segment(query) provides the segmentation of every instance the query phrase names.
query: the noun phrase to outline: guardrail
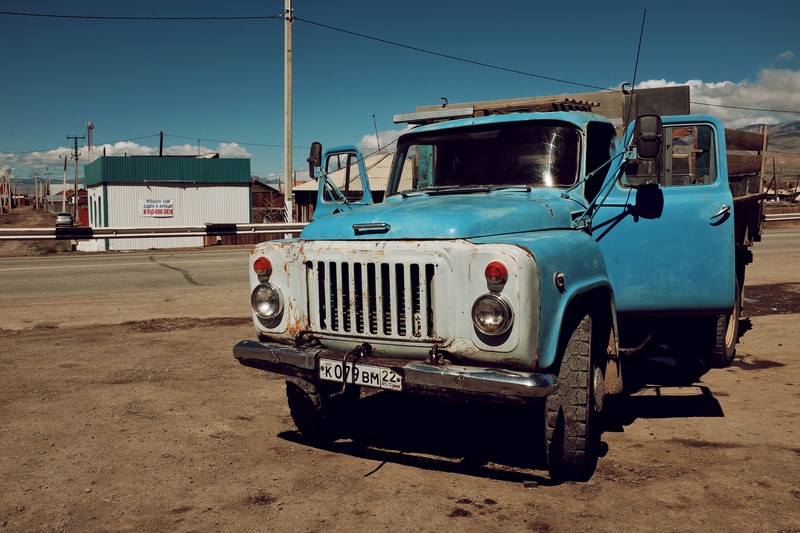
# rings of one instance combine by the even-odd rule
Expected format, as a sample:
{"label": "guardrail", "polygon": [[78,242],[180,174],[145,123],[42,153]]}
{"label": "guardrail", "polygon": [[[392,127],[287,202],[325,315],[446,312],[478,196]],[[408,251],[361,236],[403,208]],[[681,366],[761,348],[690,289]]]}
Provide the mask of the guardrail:
{"label": "guardrail", "polygon": [[800,220],[800,213],[786,213],[784,214],[765,214],[765,221],[787,221]]}
{"label": "guardrail", "polygon": [[[122,227],[118,228],[104,227],[85,227],[21,228],[0,229],[0,241],[9,240],[81,240],[154,237],[223,236],[256,234],[297,236],[308,223],[251,224],[209,224],[202,226],[159,227]],[[765,214],[765,221],[785,221],[800,220],[800,213],[788,213],[786,214]]]}
{"label": "guardrail", "polygon": [[100,227],[85,227],[65,226],[50,228],[22,228],[0,229],[0,241],[5,240],[81,240],[154,237],[223,236],[256,234],[297,236],[308,223],[252,224],[224,224],[207,224],[203,226],[161,227],[130,227],[122,228]]}

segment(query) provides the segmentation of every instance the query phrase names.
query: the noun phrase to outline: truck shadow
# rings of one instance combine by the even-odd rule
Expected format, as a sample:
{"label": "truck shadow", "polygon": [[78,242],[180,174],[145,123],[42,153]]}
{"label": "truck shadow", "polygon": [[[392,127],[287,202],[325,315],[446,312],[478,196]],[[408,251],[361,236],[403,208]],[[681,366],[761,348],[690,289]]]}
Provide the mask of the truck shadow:
{"label": "truck shadow", "polygon": [[619,432],[638,419],[716,417],[725,417],[722,407],[710,389],[702,383],[702,377],[711,369],[701,362],[699,354],[695,353],[690,345],[679,343],[674,344],[655,342],[623,362],[623,378],[625,389],[624,394],[608,397],[604,414],[605,430]]}
{"label": "truck shadow", "polygon": [[[366,478],[388,462],[428,470],[456,473],[501,481],[547,486],[556,484],[546,475],[542,411],[541,405],[515,406],[466,402],[448,402],[430,398],[410,397],[386,391],[375,393],[358,401],[352,408],[337,418],[335,426],[340,429],[337,440],[326,442],[313,441],[296,431],[282,432],[279,437],[288,441],[381,463],[375,470],[363,473]],[[602,422],[604,432],[624,432],[624,428],[639,419],[705,417],[723,417],[724,413],[713,392],[699,380],[708,369],[677,349],[664,345],[655,345],[625,362],[626,391],[620,395],[607,397]],[[602,442],[600,456],[609,453],[608,446]]]}
{"label": "truck shadow", "polygon": [[[390,392],[379,392],[361,400],[336,422],[336,426],[341,429],[338,441],[323,443],[311,441],[298,432],[284,432],[279,435],[283,439],[374,461],[397,464],[428,470],[455,473],[502,481],[546,485],[554,484],[548,477],[533,472],[545,470],[541,410],[533,407],[470,403],[450,403],[431,398],[407,397]],[[374,473],[365,471],[365,477]]]}

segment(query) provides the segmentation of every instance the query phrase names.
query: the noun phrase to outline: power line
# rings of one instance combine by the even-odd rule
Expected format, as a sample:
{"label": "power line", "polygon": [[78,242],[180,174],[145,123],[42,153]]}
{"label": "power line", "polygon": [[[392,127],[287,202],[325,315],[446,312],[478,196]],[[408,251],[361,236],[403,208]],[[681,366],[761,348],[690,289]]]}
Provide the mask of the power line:
{"label": "power line", "polygon": [[118,16],[78,15],[69,15],[42,13],[34,13],[18,12],[0,11],[0,15],[48,18],[90,20],[110,20],[139,21],[206,21],[229,20],[266,20],[270,19],[283,20],[283,15],[261,16],[206,16],[202,17],[198,16],[191,17],[187,16],[173,17]]}
{"label": "power line", "polygon": [[739,106],[716,104],[702,102],[690,101],[691,104],[698,105],[702,105],[712,107],[732,109],[743,110],[756,111],[777,113],[796,114],[800,114],[800,111],[796,110],[785,110],[777,109],[759,108]]}
{"label": "power line", "polygon": [[[501,71],[559,83],[611,92],[616,90],[595,85],[509,68],[469,59],[377,37],[301,18],[296,16],[294,20],[348,35],[451,60]],[[166,17],[128,16],[72,15],[0,11],[0,15],[31,17],[88,20],[155,21],[219,21],[232,20],[236,21],[245,20],[284,20],[284,14],[276,15],[252,16],[188,16]],[[750,107],[708,103],[692,101],[691,104],[722,108],[752,111],[791,114],[800,114],[800,110],[790,110]],[[283,147],[280,145],[273,145],[254,143],[237,143],[245,145],[272,147]],[[230,142],[207,139],[200,139],[212,142]],[[15,153],[33,153],[32,152],[13,152]]]}
{"label": "power line", "polygon": [[[43,153],[50,152],[58,150],[63,150],[65,147],[55,147],[46,149],[34,150],[18,151],[2,152],[3,155],[17,155],[22,154]],[[127,142],[145,139],[148,138],[157,137],[158,133],[153,135],[149,135],[131,138],[123,139],[112,141],[106,141],[99,143],[99,146],[108,145],[112,145],[121,142]],[[97,142],[94,146],[98,146]]]}
{"label": "power line", "polygon": [[[284,145],[257,143],[237,141],[227,140],[222,140],[183,136],[164,133],[165,137],[170,137],[190,140],[231,144],[236,144],[244,146],[254,146],[274,148],[284,148]],[[306,149],[311,148],[306,146],[296,146],[295,144],[294,148],[301,148]]]}
{"label": "power line", "polygon": [[[176,135],[164,133],[164,137],[169,137],[188,140],[218,143],[233,144],[244,146],[253,146],[271,148],[283,148],[283,145],[248,142],[232,140],[224,140]],[[111,141],[103,141],[95,143],[96,148],[98,146],[112,145],[123,142],[129,142],[151,138],[157,138],[159,134],[148,135]],[[0,152],[0,155],[18,155],[38,153],[45,153],[59,150],[63,150],[64,147],[56,147],[47,149],[37,150]],[[292,149],[308,149],[311,147],[294,145]]]}
{"label": "power line", "polygon": [[316,22],[305,19],[295,16],[295,20],[334,31],[402,48],[448,59],[465,63],[511,73],[577,86],[608,91],[614,91],[608,87],[604,87],[553,77],[547,76],[490,64],[447,54],[376,37]]}

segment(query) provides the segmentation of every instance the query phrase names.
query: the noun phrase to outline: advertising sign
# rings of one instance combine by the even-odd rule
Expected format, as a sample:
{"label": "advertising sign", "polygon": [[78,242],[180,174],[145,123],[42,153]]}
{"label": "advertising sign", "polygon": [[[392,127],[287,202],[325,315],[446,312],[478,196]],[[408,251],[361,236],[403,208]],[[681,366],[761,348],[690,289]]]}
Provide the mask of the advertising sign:
{"label": "advertising sign", "polygon": [[174,199],[145,199],[143,200],[139,200],[140,212],[140,216],[145,217],[151,217],[170,218],[174,216]]}

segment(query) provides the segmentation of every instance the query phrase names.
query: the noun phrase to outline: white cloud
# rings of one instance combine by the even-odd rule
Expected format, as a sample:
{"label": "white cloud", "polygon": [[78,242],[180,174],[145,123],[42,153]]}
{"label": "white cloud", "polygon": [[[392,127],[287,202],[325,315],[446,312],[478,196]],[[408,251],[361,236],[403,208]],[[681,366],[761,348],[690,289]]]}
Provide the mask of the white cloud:
{"label": "white cloud", "polygon": [[[648,80],[636,85],[641,88],[649,88],[682,85],[689,85],[692,104],[691,109],[692,113],[702,113],[714,115],[724,122],[728,128],[737,128],[757,123],[772,124],[789,121],[800,120],[800,77],[800,71],[787,69],[763,69],[756,80],[736,82],[727,81],[717,82],[706,82],[699,80],[690,80],[683,82],[678,82],[663,80]],[[795,113],[783,113],[778,111],[795,111]]]}
{"label": "white cloud", "polygon": [[780,59],[785,60],[790,60],[794,58],[794,54],[792,50],[787,50],[777,55],[779,56],[776,56]]}
{"label": "white cloud", "polygon": [[243,158],[252,157],[250,153],[244,148],[237,143],[226,143],[222,143],[221,142],[217,151],[220,153],[220,157],[232,157]]}
{"label": "white cloud", "polygon": [[382,149],[386,148],[393,149],[396,147],[395,142],[400,135],[410,130],[412,126],[408,125],[398,130],[387,130],[378,132],[377,137],[373,134],[364,135],[357,145],[364,155],[367,155],[377,151],[379,147],[378,144],[378,139],[380,142],[380,148]]}
{"label": "white cloud", "polygon": [[[55,173],[63,168],[64,157],[68,158],[68,170],[74,172],[74,162],[72,158],[73,148],[67,147],[60,147],[49,150],[26,153],[0,153],[0,169],[15,168],[15,172],[26,175],[32,175],[36,173],[43,175],[47,171]],[[104,155],[111,156],[153,156],[158,155],[158,148],[142,145],[129,141],[120,141],[115,143],[111,143],[94,146],[92,160]],[[199,146],[199,154],[219,153],[221,157],[235,157],[248,158],[252,156],[247,150],[237,143],[220,143],[217,148]],[[164,155],[198,155],[198,145],[185,144],[181,145],[165,146]],[[85,146],[79,149],[79,163],[81,167],[90,162],[88,148]]]}

